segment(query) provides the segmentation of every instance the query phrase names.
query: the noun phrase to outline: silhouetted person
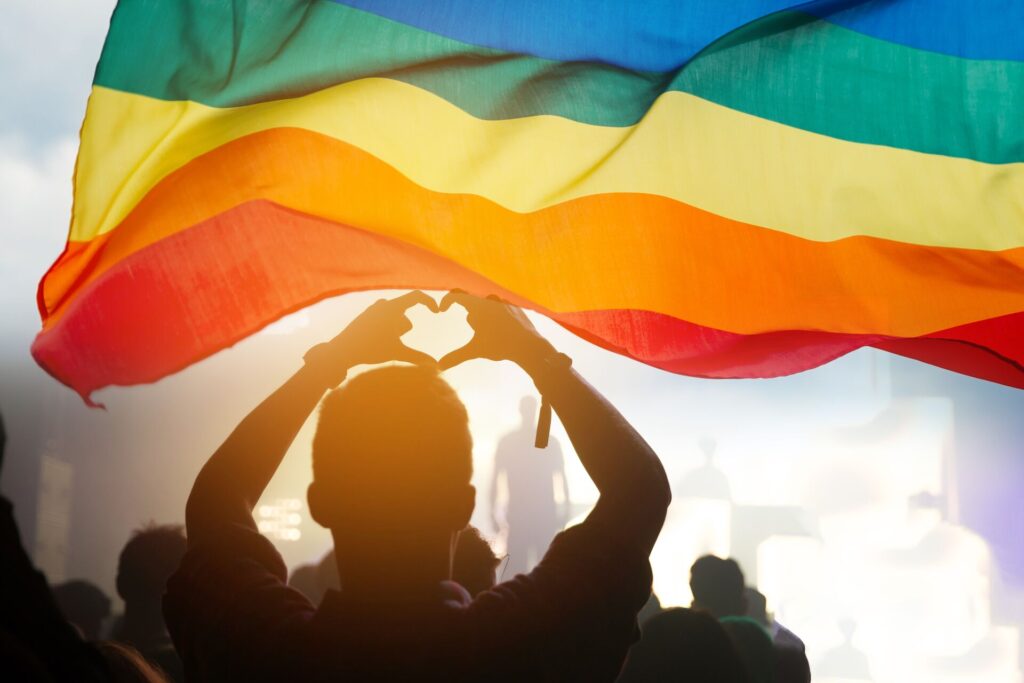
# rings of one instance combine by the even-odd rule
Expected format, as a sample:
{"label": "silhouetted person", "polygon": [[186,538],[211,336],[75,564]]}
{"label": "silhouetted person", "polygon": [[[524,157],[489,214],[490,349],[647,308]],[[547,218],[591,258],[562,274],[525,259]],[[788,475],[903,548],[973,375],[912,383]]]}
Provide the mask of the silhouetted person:
{"label": "silhouetted person", "polygon": [[77,628],[86,640],[94,641],[100,638],[105,620],[111,615],[111,599],[93,583],[83,580],[72,580],[57,585],[52,588],[54,598],[64,617]]}
{"label": "silhouetted person", "polygon": [[[35,569],[22,544],[10,501],[0,495],[0,673],[5,681],[73,681],[87,683],[111,680],[106,664],[97,650],[83,640],[79,632],[63,616],[54,599],[44,575]],[[0,419],[0,470],[7,438]]]}
{"label": "silhouetted person", "polygon": [[627,661],[618,683],[749,683],[738,653],[731,640],[716,619],[706,613],[683,608],[669,608],[645,621],[641,640],[630,651]]}
{"label": "silhouetted person", "polygon": [[501,560],[495,554],[490,544],[475,527],[470,526],[459,532],[452,561],[452,580],[466,589],[470,595],[475,596],[493,587],[497,582],[497,571]]}
{"label": "silhouetted person", "polygon": [[168,579],[178,568],[187,548],[184,530],[180,525],[152,525],[136,531],[120,553],[116,583],[118,592],[125,604],[124,614],[111,633],[113,639],[132,646],[174,680],[182,680],[183,676],[180,659],[174,649],[163,618],[162,601]]}
{"label": "silhouetted person", "polygon": [[728,478],[714,463],[714,457],[717,447],[717,442],[709,437],[702,437],[699,441],[698,445],[704,456],[704,461],[700,467],[693,469],[686,473],[675,488],[676,493],[687,498],[695,498],[731,500],[731,488]]}
{"label": "silhouetted person", "polygon": [[[694,608],[706,610],[718,619],[731,619],[750,617],[750,621],[767,634],[776,651],[784,648],[793,650],[795,654],[784,653],[784,664],[788,670],[802,668],[798,660],[802,660],[807,667],[804,644],[797,636],[776,621],[768,619],[765,597],[758,591],[745,586],[745,578],[739,564],[733,559],[724,559],[711,555],[699,557],[691,567],[690,582]],[[753,637],[754,644],[760,641]],[[745,629],[746,625],[737,628]]]}
{"label": "silhouetted person", "polygon": [[[562,452],[559,442],[552,438],[546,449],[536,449],[535,444],[538,403],[531,395],[521,398],[519,409],[521,418],[519,427],[499,440],[495,456],[489,496],[495,528],[499,528],[497,504],[498,479],[503,476],[507,482],[508,500],[504,517],[507,523],[507,553],[509,557],[509,570],[512,574],[528,571],[538,562],[554,536],[566,523],[569,496]],[[563,502],[559,505],[555,497],[555,486],[560,486]]]}
{"label": "silhouetted person", "polygon": [[870,680],[871,676],[869,663],[866,655],[855,647],[852,642],[856,629],[856,622],[851,619],[840,619],[838,625],[844,639],[844,643],[827,651],[817,663],[816,670],[820,675],[825,676],[847,678],[851,680]]}
{"label": "silhouetted person", "polygon": [[719,619],[720,623],[732,641],[736,650],[739,654],[751,683],[774,683],[776,671],[775,648],[767,631],[753,619],[743,616],[729,616]]}
{"label": "silhouetted person", "polygon": [[[185,509],[190,551],[170,583],[163,607],[190,680],[514,681],[550,679],[593,683],[615,680],[628,648],[637,636],[636,614],[650,594],[651,574],[648,556],[662,526],[671,493],[657,456],[621,415],[569,367],[570,362],[541,337],[518,308],[452,291],[442,302],[441,310],[456,302],[466,308],[475,335],[468,345],[445,356],[439,364],[442,369],[476,358],[513,361],[525,370],[558,413],[586,470],[602,495],[586,521],[558,535],[536,570],[484,592],[475,599],[450,579],[455,536],[467,525],[474,507],[471,440],[466,410],[428,355],[406,348],[398,339],[411,328],[404,311],[418,303],[438,311],[435,301],[419,291],[372,305],[332,341],[310,350],[304,367],[247,416],[200,471]],[[342,591],[328,593],[318,609],[285,584],[286,568],[272,544],[258,532],[251,513],[298,431],[326,392],[343,382],[352,368],[397,360],[417,364],[370,370],[351,379],[324,399],[313,443],[313,481],[308,492],[310,514],[333,534]]]}
{"label": "silhouetted person", "polygon": [[693,597],[692,608],[704,610],[719,619],[730,616],[742,616],[746,613],[747,601],[745,594],[745,580],[741,569],[736,561],[731,559],[724,559],[711,555],[706,555],[697,559],[691,567],[690,574],[690,586]]}

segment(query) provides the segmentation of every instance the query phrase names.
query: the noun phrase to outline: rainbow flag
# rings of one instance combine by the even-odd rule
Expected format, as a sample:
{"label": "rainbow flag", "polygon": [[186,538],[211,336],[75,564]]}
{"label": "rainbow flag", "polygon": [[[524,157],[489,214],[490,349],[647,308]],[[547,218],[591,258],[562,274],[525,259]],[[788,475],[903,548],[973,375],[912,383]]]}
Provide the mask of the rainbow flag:
{"label": "rainbow flag", "polygon": [[83,124],[69,241],[38,289],[43,327],[31,350],[42,367],[86,397],[99,387],[153,381],[228,346],[285,314],[338,293],[377,288],[455,288],[499,295],[543,313],[596,344],[670,371],[704,377],[771,377],[809,369],[862,346],[872,346],[994,381],[1024,388],[1024,4],[1017,0],[905,0],[826,2],[671,0],[432,0],[121,0],[114,13]]}

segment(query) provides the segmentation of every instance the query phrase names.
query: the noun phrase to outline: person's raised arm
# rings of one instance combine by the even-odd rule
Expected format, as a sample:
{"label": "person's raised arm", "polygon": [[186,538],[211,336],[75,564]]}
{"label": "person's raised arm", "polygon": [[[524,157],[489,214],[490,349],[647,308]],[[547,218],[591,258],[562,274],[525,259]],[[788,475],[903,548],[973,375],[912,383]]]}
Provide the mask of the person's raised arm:
{"label": "person's raised arm", "polygon": [[600,492],[600,498],[590,518],[600,518],[604,527],[649,552],[661,530],[671,495],[665,472],[656,454],[637,432],[601,394],[587,383],[534,327],[520,310],[495,298],[481,299],[457,290],[447,294],[440,305],[443,311],[456,302],[468,311],[467,320],[476,334],[468,344],[441,359],[440,364],[443,370],[474,358],[513,361],[525,370],[558,414],[582,463]]}
{"label": "person's raised arm", "polygon": [[252,511],[301,427],[327,390],[341,383],[350,369],[357,365],[399,361],[434,364],[434,358],[403,345],[399,338],[412,328],[404,313],[418,303],[437,311],[437,303],[425,293],[415,291],[391,300],[380,300],[354,319],[344,331],[331,341],[314,347],[305,355],[305,364],[283,385],[261,403],[240,423],[202,468],[195,482],[186,506],[186,525],[190,544],[201,542],[211,531],[226,523],[233,523],[255,528]]}

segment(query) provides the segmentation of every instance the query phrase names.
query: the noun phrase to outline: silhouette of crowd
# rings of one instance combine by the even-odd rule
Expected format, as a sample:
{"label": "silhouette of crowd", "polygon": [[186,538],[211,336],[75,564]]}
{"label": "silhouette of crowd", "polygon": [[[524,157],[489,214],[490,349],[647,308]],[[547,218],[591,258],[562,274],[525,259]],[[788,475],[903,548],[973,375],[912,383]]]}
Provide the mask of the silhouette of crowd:
{"label": "silhouette of crowd", "polygon": [[[115,582],[124,613],[112,615],[111,599],[88,581],[71,581],[51,587],[24,550],[10,502],[0,497],[0,680],[22,681],[509,681],[793,683],[811,680],[801,639],[766,616],[764,597],[749,587],[737,562],[705,555],[690,568],[691,607],[662,609],[653,595],[650,556],[672,496],[658,456],[622,415],[510,304],[453,290],[439,303],[419,291],[373,304],[332,340],[310,349],[296,373],[241,421],[201,469],[183,510],[185,526],[147,524],[129,537],[119,557]],[[498,447],[489,505],[507,537],[507,559],[496,555],[490,543],[469,521],[475,506],[471,436],[466,409],[442,372],[472,359],[513,362],[523,369],[558,415],[576,454],[601,496],[584,520],[572,526],[562,452],[556,440],[544,449],[533,448],[537,401],[521,401],[521,424]],[[288,574],[283,558],[254,522],[253,511],[303,423],[318,409],[308,502],[311,517],[330,532],[334,546],[322,559]],[[411,328],[405,312],[419,304],[435,312],[462,305],[475,336],[439,361],[403,345],[399,338]],[[503,512],[496,503],[499,477],[510,493]],[[6,438],[0,422],[0,467]]]}

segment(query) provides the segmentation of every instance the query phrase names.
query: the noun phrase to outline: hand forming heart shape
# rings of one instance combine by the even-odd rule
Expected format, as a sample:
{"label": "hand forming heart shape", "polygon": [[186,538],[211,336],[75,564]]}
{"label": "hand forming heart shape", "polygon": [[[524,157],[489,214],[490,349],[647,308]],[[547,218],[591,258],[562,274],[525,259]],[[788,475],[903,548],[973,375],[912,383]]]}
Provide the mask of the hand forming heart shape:
{"label": "hand forming heart shape", "polygon": [[[349,368],[363,364],[377,364],[394,361],[436,365],[445,370],[472,359],[509,360],[519,362],[553,353],[553,347],[539,334],[521,310],[493,296],[483,299],[457,289],[447,293],[439,304],[427,294],[417,290],[389,300],[379,300],[354,319],[345,330],[331,341],[313,348],[306,354],[307,364],[314,362],[325,369],[330,379],[341,381]],[[474,333],[466,344],[437,359],[423,351],[407,346],[400,340],[414,328],[406,312],[421,304],[435,314],[448,311],[454,303],[466,309],[466,319]]]}

